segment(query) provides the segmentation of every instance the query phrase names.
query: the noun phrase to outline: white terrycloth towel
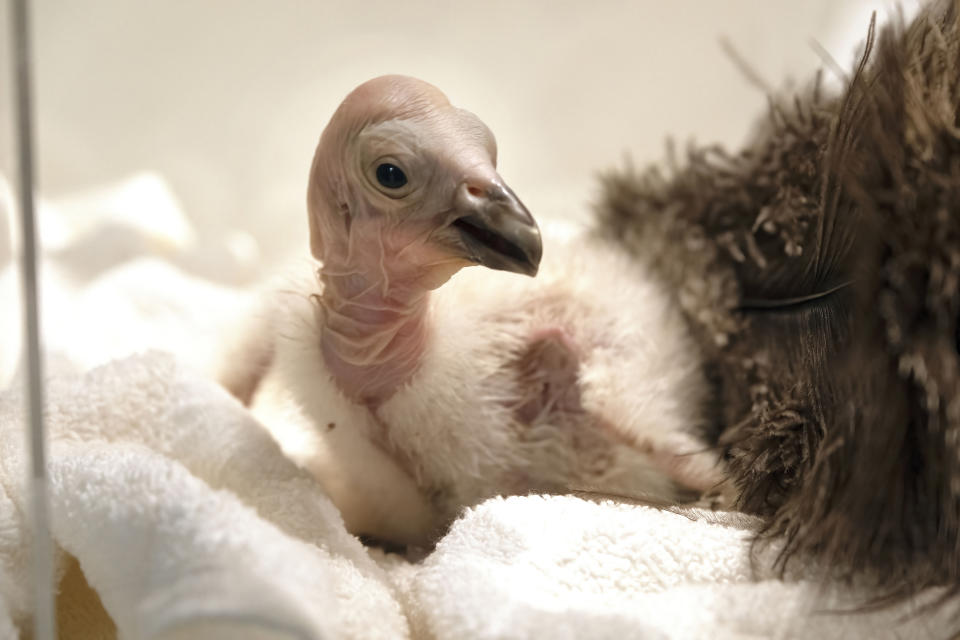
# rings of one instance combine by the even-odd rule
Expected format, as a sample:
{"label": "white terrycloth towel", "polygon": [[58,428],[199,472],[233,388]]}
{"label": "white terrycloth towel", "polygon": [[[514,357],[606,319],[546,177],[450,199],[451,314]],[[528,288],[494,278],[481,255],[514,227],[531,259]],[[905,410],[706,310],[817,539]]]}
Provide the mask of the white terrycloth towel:
{"label": "white terrycloth towel", "polygon": [[691,511],[688,515],[610,502],[596,503],[569,496],[530,496],[491,500],[465,514],[408,580],[412,625],[423,637],[492,639],[497,638],[605,639],[640,638],[945,638],[950,608],[908,617],[918,609],[912,604],[882,611],[841,613],[863,603],[867,595],[852,588],[828,587],[799,575],[785,582],[760,569],[770,566],[775,547],[758,554],[756,569],[751,562],[751,519],[740,515]]}
{"label": "white terrycloth towel", "polygon": [[[495,499],[469,511],[420,565],[375,552],[380,564],[345,530],[339,516],[312,480],[291,466],[247,412],[213,384],[175,365],[168,356],[150,354],[109,364],[79,378],[55,382],[51,389],[50,425],[52,433],[51,487],[54,537],[76,559],[124,638],[402,638],[410,636],[428,638],[842,638],[939,637],[944,614],[899,620],[903,609],[864,614],[818,613],[821,608],[850,605],[855,592],[819,594],[818,584],[798,579],[788,583],[754,574],[749,559],[749,520],[722,514],[702,514],[698,519],[641,506],[592,502],[566,496]],[[22,624],[29,610],[24,549],[30,537],[23,514],[22,460],[16,451],[21,424],[18,393],[7,393],[0,401],[5,499],[0,506],[0,563],[4,600],[14,620]]]}
{"label": "white terrycloth towel", "polygon": [[[213,383],[176,366],[171,357],[153,353],[109,364],[80,378],[53,383],[47,417],[51,436],[51,504],[54,539],[61,548],[75,557],[123,638],[273,638],[406,637],[407,623],[383,571],[375,565],[357,539],[346,533],[338,513],[312,480],[284,458],[276,444],[239,404]],[[3,448],[2,482],[6,493],[0,506],[0,583],[13,620],[22,625],[29,612],[27,547],[30,537],[24,509],[21,402],[18,393],[8,392],[0,401],[0,432]]]}

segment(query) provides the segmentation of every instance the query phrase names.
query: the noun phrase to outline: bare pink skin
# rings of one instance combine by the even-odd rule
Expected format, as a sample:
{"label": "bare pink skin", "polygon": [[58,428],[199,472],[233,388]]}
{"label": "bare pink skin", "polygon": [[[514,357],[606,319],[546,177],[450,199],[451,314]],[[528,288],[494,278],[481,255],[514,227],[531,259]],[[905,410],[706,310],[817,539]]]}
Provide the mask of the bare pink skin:
{"label": "bare pink skin", "polygon": [[422,266],[430,254],[429,248],[408,240],[396,229],[384,230],[378,221],[368,233],[382,235],[383,243],[376,251],[348,260],[327,262],[318,273],[325,289],[319,299],[321,310],[321,347],[326,363],[341,389],[348,397],[374,405],[381,403],[412,376],[421,355],[427,330],[426,310],[429,292],[435,280],[445,280],[460,266],[439,259],[432,268]]}
{"label": "bare pink skin", "polygon": [[[496,144],[491,132],[474,115],[452,106],[439,90],[417,79],[388,75],[367,82],[352,92],[338,109],[321,137],[311,171],[308,199],[312,253],[322,264],[318,275],[324,287],[319,299],[321,345],[326,364],[342,392],[351,399],[375,407],[383,403],[416,372],[427,334],[427,308],[429,292],[446,282],[458,269],[471,264],[456,230],[449,226],[459,215],[455,206],[501,180],[496,171]],[[383,161],[402,167],[409,184],[398,190],[387,189],[378,184],[374,170]]]}

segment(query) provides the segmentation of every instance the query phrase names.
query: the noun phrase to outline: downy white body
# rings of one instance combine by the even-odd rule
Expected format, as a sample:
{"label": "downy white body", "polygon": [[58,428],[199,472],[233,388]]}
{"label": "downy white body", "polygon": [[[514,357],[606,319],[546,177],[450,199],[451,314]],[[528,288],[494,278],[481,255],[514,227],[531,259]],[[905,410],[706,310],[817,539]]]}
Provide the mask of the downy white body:
{"label": "downy white body", "polygon": [[304,265],[302,277],[271,298],[258,322],[259,350],[270,363],[252,398],[252,408],[290,456],[316,476],[340,510],[350,531],[404,544],[427,544],[464,508],[493,495],[580,490],[666,502],[682,501],[712,487],[721,479],[717,455],[702,442],[708,389],[695,346],[667,290],[633,257],[567,226],[555,225],[544,229],[544,255],[537,278],[479,268],[464,269],[429,296],[424,348],[416,371],[388,400],[373,408],[345,397],[329,371],[320,350],[320,284],[313,269]]}

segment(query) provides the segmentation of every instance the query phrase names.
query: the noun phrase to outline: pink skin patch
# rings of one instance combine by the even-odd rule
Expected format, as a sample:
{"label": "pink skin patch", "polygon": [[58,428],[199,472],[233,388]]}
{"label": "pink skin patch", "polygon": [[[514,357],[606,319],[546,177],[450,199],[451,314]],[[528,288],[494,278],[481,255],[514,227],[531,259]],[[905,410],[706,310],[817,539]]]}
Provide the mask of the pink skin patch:
{"label": "pink skin patch", "polygon": [[526,350],[516,362],[522,384],[526,391],[524,402],[516,408],[516,416],[521,423],[531,425],[542,419],[551,412],[582,413],[578,383],[580,359],[576,345],[569,334],[561,328],[547,328],[535,332],[531,337]]}
{"label": "pink skin patch", "polygon": [[588,415],[582,405],[579,372],[581,361],[580,349],[568,331],[558,327],[551,327],[536,331],[532,334],[525,350],[514,363],[519,373],[519,384],[525,389],[524,400],[515,410],[515,415],[520,424],[533,425],[544,421],[570,425],[581,433],[573,435],[574,447],[595,456],[599,445],[598,439],[606,442],[605,448],[619,443],[643,454],[652,466],[681,486],[703,492],[713,489],[720,479],[714,464],[700,455],[701,451],[677,452],[657,448],[648,440],[637,440],[601,416]]}

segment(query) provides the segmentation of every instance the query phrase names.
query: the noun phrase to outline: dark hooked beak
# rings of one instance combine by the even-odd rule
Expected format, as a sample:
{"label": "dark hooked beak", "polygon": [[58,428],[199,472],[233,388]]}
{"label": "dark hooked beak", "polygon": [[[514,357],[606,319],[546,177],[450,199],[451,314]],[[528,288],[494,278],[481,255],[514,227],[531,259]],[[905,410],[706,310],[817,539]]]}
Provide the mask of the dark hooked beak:
{"label": "dark hooked beak", "polygon": [[537,273],[542,254],[541,236],[536,222],[522,203],[509,188],[498,181],[480,189],[465,182],[458,187],[455,199],[455,207],[459,216],[451,225],[459,231],[470,260],[492,269],[514,272],[533,276]]}

